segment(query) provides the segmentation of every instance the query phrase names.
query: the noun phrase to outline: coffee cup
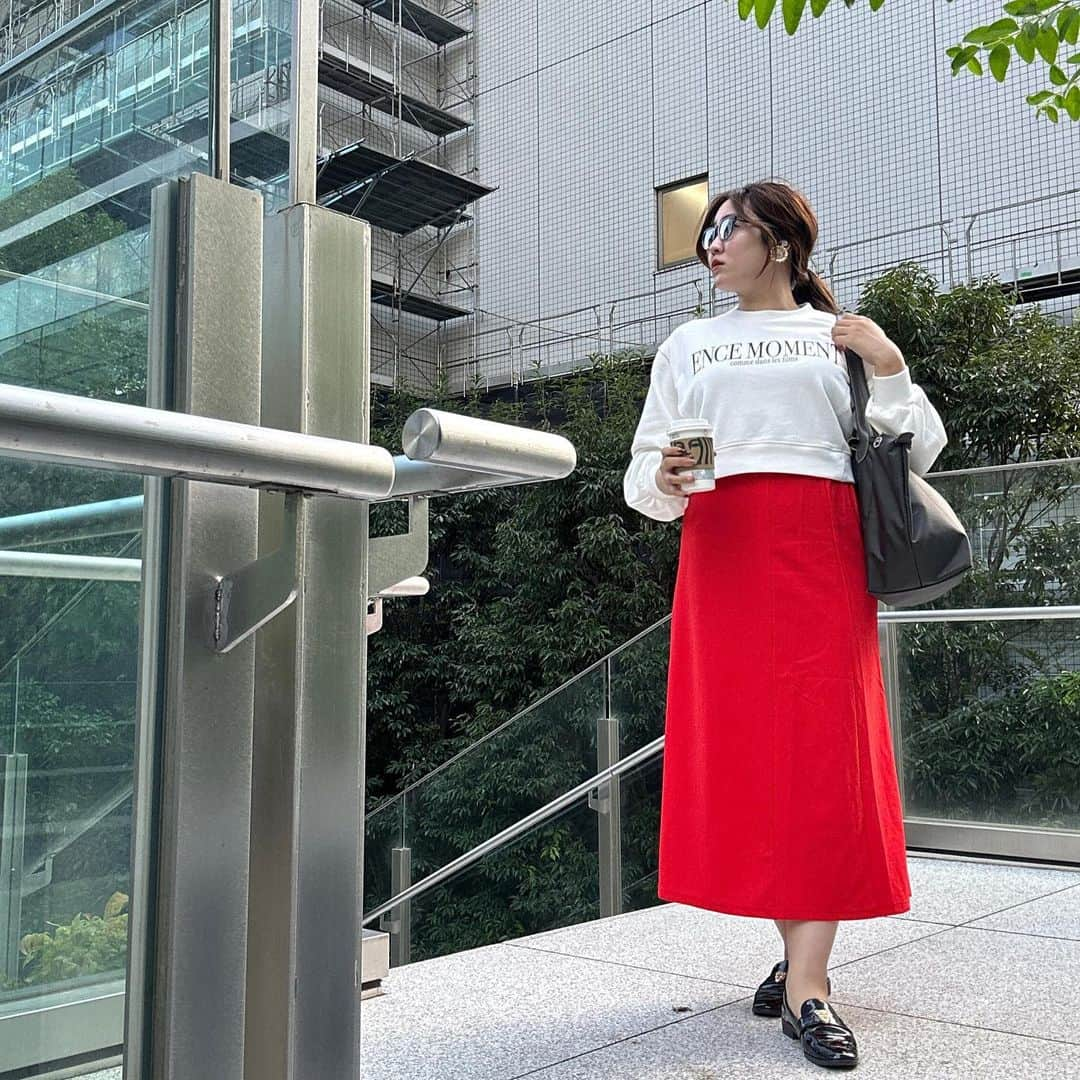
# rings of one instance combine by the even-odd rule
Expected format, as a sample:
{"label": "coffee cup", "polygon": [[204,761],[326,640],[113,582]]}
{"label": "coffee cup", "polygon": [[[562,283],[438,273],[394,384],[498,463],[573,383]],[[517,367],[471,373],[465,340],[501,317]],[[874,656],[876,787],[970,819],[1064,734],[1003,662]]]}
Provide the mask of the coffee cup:
{"label": "coffee cup", "polygon": [[693,464],[675,469],[678,474],[689,472],[694,479],[680,488],[684,494],[712,490],[715,486],[712,424],[705,418],[681,418],[668,428],[669,445],[678,447],[693,460]]}

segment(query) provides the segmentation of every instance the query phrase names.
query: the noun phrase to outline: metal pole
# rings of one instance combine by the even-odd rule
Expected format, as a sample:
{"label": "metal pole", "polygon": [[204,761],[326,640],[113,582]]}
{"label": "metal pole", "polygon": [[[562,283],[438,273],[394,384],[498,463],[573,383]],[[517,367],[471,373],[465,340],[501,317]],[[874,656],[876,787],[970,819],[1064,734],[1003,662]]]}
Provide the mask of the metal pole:
{"label": "metal pole", "polygon": [[[364,629],[369,563],[368,502],[301,498],[296,508],[296,601],[257,632],[248,933],[258,947],[248,952],[245,1077],[249,1080],[299,1080],[360,1075],[360,974],[365,736],[366,635]],[[369,437],[369,283],[370,229],[366,222],[302,203],[266,221],[262,423],[365,444]],[[280,495],[261,495],[258,550],[262,559],[281,546],[284,509]]]}
{"label": "metal pole", "polygon": [[[411,958],[411,900],[405,900],[392,911],[385,914],[380,922],[380,928],[390,933],[390,962],[392,966],[400,966],[409,963]],[[396,847],[391,850],[391,895],[397,895],[409,887],[412,882],[411,871],[411,847]]]}
{"label": "metal pole", "polygon": [[0,757],[0,861],[0,971],[13,983],[19,975],[19,943],[21,935],[21,910],[26,800],[27,754],[12,753]]}
{"label": "metal pole", "polygon": [[289,172],[289,204],[317,203],[316,168],[318,145],[318,68],[319,46],[319,0],[292,0],[291,76],[291,116]]}
{"label": "metal pole", "polygon": [[[258,493],[199,481],[172,482],[167,508],[169,558],[162,616],[160,790],[156,828],[157,849],[151,889],[153,909],[152,968],[149,987],[151,1080],[190,1080],[195,1077],[239,1078],[243,1071],[251,780],[254,641],[250,639],[223,656],[208,648],[206,630],[208,596],[213,580],[253,560],[256,554]],[[176,296],[163,295],[159,282],[152,291],[153,305],[176,305],[174,402],[190,422],[210,416],[242,426],[258,424],[261,326],[262,200],[258,194],[196,173],[179,184]],[[140,702],[158,673],[140,669]],[[143,715],[139,727],[152,729],[157,718]],[[139,774],[140,801],[146,777]]]}
{"label": "metal pole", "polygon": [[[599,907],[601,918],[622,913],[621,790],[621,777],[614,775],[599,786],[598,797],[594,800],[590,794],[590,805],[598,811]],[[612,716],[611,658],[606,656],[604,666],[604,708],[597,727],[597,774],[618,763],[620,753],[619,719]]]}
{"label": "metal pole", "polygon": [[211,176],[228,182],[230,177],[231,92],[231,47],[232,43],[231,0],[210,0],[209,131],[209,171]]}

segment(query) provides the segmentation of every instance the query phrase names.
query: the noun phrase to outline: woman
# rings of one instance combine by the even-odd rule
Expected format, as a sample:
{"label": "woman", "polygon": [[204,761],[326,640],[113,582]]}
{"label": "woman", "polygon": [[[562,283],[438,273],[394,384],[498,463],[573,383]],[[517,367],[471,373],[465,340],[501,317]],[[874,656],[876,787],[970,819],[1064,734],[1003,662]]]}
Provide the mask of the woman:
{"label": "woman", "polygon": [[[903,821],[884,692],[877,629],[877,605],[867,586],[849,443],[853,422],[844,347],[862,357],[870,388],[867,420],[880,431],[913,433],[908,463],[923,476],[948,441],[940,417],[908,370],[901,351],[870,318],[841,312],[825,282],[807,266],[817,237],[817,220],[804,195],[784,183],[761,182],[717,195],[708,205],[695,249],[717,288],[737,294],[738,305],[715,317],[690,320],[676,328],[658,348],[624,483],[626,503],[658,521],[682,518],[679,562],[672,611],[659,846],[659,897],[722,912],[775,919],[785,951],[755,995],[753,1013],[776,1018],[815,1064],[849,1069],[858,1063],[855,1035],[830,1005],[827,964],[839,921],[897,914],[911,909]],[[688,459],[666,435],[673,419],[705,416],[713,425],[716,489],[684,495]]]}

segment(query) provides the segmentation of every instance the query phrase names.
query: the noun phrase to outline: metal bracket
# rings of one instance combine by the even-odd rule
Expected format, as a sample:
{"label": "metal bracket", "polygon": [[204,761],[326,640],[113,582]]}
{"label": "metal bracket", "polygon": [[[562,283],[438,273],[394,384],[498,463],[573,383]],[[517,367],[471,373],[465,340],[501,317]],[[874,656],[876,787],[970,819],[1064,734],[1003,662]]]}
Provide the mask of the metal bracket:
{"label": "metal bracket", "polygon": [[427,567],[429,556],[429,501],[426,495],[409,495],[408,529],[406,533],[369,539],[369,568],[368,591],[370,596],[376,597],[385,590],[409,577],[420,575]]}
{"label": "metal bracket", "polygon": [[281,547],[272,553],[257,559],[233,573],[216,579],[212,594],[209,638],[212,650],[220,654],[226,653],[248,638],[294,601],[297,594],[297,499],[307,496],[287,491],[284,502]]}
{"label": "metal bracket", "polygon": [[606,814],[610,813],[611,807],[611,785],[609,780],[593,789],[588,794],[588,806],[600,814]]}

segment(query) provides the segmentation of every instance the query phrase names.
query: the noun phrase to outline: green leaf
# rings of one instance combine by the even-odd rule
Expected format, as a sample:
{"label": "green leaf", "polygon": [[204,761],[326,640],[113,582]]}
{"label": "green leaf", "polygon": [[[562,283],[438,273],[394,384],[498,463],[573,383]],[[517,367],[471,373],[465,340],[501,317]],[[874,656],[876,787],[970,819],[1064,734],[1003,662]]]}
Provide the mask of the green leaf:
{"label": "green leaf", "polygon": [[1063,40],[1069,40],[1069,36],[1073,31],[1073,26],[1076,21],[1080,20],[1080,10],[1068,5],[1058,12],[1056,19],[1056,27],[1059,37]]}
{"label": "green leaf", "polygon": [[1039,53],[1047,63],[1055,63],[1059,47],[1059,40],[1056,31],[1051,27],[1044,26],[1038,31],[1036,39],[1036,46]]}
{"label": "green leaf", "polygon": [[811,0],[811,10],[814,17],[820,17],[828,5],[829,0]]}
{"label": "green leaf", "polygon": [[989,59],[989,64],[992,75],[999,83],[1004,81],[1011,57],[1011,51],[1007,45],[999,44],[992,49]]}
{"label": "green leaf", "polygon": [[963,68],[968,65],[969,61],[976,56],[978,49],[974,46],[968,46],[956,50],[952,62],[952,73],[954,76]]}
{"label": "green leaf", "polygon": [[978,58],[974,57],[967,61],[966,67],[975,74],[981,76],[983,73],[983,68]]}
{"label": "green leaf", "polygon": [[1016,52],[1028,65],[1034,61],[1035,53],[1035,48],[1034,41],[1028,37],[1018,36],[1014,42],[1014,47]]}
{"label": "green leaf", "polygon": [[1055,125],[1059,120],[1058,110],[1053,106],[1044,106],[1043,109],[1046,114]]}
{"label": "green leaf", "polygon": [[1080,8],[1073,8],[1071,12],[1072,18],[1067,21],[1064,31],[1059,27],[1059,36],[1070,44],[1076,44],[1080,36]]}
{"label": "green leaf", "polygon": [[995,43],[1001,39],[1009,36],[1020,28],[1014,20],[999,20],[991,25],[978,27],[965,34],[964,40],[976,44],[982,45]]}
{"label": "green leaf", "polygon": [[801,21],[805,8],[806,0],[783,0],[783,18],[786,31],[790,35],[795,33]]}
{"label": "green leaf", "polygon": [[1022,17],[1035,16],[1056,5],[1056,0],[1013,0],[1002,7],[1006,14]]}
{"label": "green leaf", "polygon": [[1075,121],[1080,120],[1080,85],[1074,84],[1065,95],[1065,107],[1071,119]]}
{"label": "green leaf", "polygon": [[768,24],[775,6],[776,0],[754,0],[754,8],[757,25],[760,29],[764,29]]}
{"label": "green leaf", "polygon": [[1067,84],[1069,80],[1063,70],[1055,64],[1051,64],[1049,73],[1051,83],[1059,86]]}
{"label": "green leaf", "polygon": [[1027,96],[1025,100],[1029,104],[1038,105],[1050,99],[1058,96],[1051,91],[1041,91],[1034,94]]}
{"label": "green leaf", "polygon": [[746,20],[754,10],[755,6],[755,0],[739,0],[738,7],[738,14],[741,20]]}
{"label": "green leaf", "polygon": [[1001,10],[1008,15],[1017,15],[1023,18],[1033,15],[1040,15],[1045,11],[1049,11],[1057,6],[1057,0],[1013,0],[1013,2],[1005,4]]}

